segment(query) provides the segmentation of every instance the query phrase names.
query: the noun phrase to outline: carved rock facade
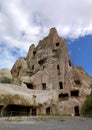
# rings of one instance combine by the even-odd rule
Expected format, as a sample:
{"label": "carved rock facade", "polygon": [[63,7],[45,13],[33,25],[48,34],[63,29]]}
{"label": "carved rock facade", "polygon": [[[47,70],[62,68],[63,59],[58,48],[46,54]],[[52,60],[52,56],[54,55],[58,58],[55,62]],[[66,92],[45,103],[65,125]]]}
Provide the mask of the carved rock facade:
{"label": "carved rock facade", "polygon": [[[19,85],[20,87],[19,91],[21,91],[27,94],[32,97],[31,99],[32,104],[30,106],[30,102],[29,100],[29,105],[23,105],[21,101],[21,105],[20,103],[21,108],[19,109],[22,109],[22,105],[23,106],[27,107],[25,109],[30,111],[31,109],[31,114],[34,115],[48,114],[59,115],[63,114],[66,115],[80,115],[82,105],[87,96],[91,93],[92,82],[92,78],[80,67],[76,67],[75,69],[70,59],[66,45],[66,41],[59,37],[55,28],[51,28],[48,36],[43,39],[43,40],[39,41],[39,43],[37,47],[34,46],[36,45],[31,45],[31,47],[30,47],[26,58],[21,58],[17,60],[12,69],[11,72],[14,79],[14,84]],[[11,111],[13,107],[9,107]],[[35,102],[33,104],[32,100],[33,101]],[[15,102],[14,104],[11,105],[15,105]]]}

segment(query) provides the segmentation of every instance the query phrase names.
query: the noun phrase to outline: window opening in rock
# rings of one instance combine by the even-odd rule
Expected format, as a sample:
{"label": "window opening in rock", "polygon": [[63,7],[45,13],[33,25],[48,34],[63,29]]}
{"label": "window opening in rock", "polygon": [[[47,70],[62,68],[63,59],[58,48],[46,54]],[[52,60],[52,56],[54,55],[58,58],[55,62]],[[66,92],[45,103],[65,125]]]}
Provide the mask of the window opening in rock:
{"label": "window opening in rock", "polygon": [[58,64],[57,67],[58,75],[60,75],[60,68]]}
{"label": "window opening in rock", "polygon": [[70,59],[68,62],[69,62],[69,66],[72,66]]}
{"label": "window opening in rock", "polygon": [[38,63],[38,64],[43,65],[45,63],[45,59],[41,59],[43,60],[39,60]]}
{"label": "window opening in rock", "polygon": [[33,84],[31,83],[25,83],[28,89],[33,89]]}
{"label": "window opening in rock", "polygon": [[61,98],[67,98],[68,97],[68,93],[61,93],[61,95],[60,93],[58,97]]}
{"label": "window opening in rock", "polygon": [[34,70],[34,65],[32,65],[32,70]]}
{"label": "window opening in rock", "polygon": [[74,81],[76,85],[81,85],[81,84],[80,80],[76,80]]}
{"label": "window opening in rock", "polygon": [[59,82],[59,88],[62,89],[63,89],[63,83],[61,82]]}
{"label": "window opening in rock", "polygon": [[79,90],[72,90],[71,92],[71,96],[73,96],[78,97],[79,95]]}
{"label": "window opening in rock", "polygon": [[59,46],[60,44],[61,43],[56,43],[56,46]]}
{"label": "window opening in rock", "polygon": [[42,83],[42,90],[46,90],[46,83]]}
{"label": "window opening in rock", "polygon": [[0,115],[1,117],[1,112],[4,106],[2,105],[0,105]]}
{"label": "window opening in rock", "polygon": [[37,109],[36,108],[32,108],[32,114],[31,112],[32,116],[36,116],[37,114]]}
{"label": "window opening in rock", "polygon": [[50,115],[51,113],[51,109],[52,108],[48,107],[46,109],[46,115]]}
{"label": "window opening in rock", "polygon": [[17,105],[9,105],[5,107],[2,114],[4,115],[2,116],[18,116],[23,115],[21,116],[26,116],[30,115],[30,107],[23,106]]}
{"label": "window opening in rock", "polygon": [[33,55],[35,56],[36,55],[36,51],[33,51]]}
{"label": "window opening in rock", "polygon": [[74,108],[75,116],[80,116],[79,110],[79,106],[75,106]]}
{"label": "window opening in rock", "polygon": [[67,99],[69,98],[68,93],[62,93],[58,95],[59,102],[60,101],[65,100],[69,100]]}

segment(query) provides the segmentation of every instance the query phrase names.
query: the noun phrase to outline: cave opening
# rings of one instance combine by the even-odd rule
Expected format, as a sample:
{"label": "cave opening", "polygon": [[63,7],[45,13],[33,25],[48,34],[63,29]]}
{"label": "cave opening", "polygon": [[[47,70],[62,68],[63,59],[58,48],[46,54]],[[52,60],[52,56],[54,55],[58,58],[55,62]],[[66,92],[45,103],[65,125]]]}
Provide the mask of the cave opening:
{"label": "cave opening", "polygon": [[36,54],[36,50],[34,50],[33,53],[34,57]]}
{"label": "cave opening", "polygon": [[26,116],[30,115],[30,107],[26,106],[14,105],[7,105],[4,109],[2,114],[4,115],[2,116]]}
{"label": "cave opening", "polygon": [[57,41],[56,46],[59,46],[61,44],[58,42]]}
{"label": "cave opening", "polygon": [[48,107],[46,109],[46,115],[50,115],[51,113],[51,109],[52,108]]}
{"label": "cave opening", "polygon": [[75,116],[80,116],[79,110],[79,106],[75,106],[74,108],[75,114]]}
{"label": "cave opening", "polygon": [[46,90],[46,83],[42,83],[42,90]]}
{"label": "cave opening", "polygon": [[2,105],[0,105],[0,115],[1,117],[1,112],[4,106]]}
{"label": "cave opening", "polygon": [[72,90],[71,92],[71,96],[73,96],[78,97],[79,95],[79,90]]}
{"label": "cave opening", "polygon": [[61,82],[59,82],[59,88],[62,89],[63,89],[63,83]]}
{"label": "cave opening", "polygon": [[25,83],[28,89],[33,89],[33,84],[31,83]]}
{"label": "cave opening", "polygon": [[36,108],[32,108],[31,110],[31,114],[32,116],[36,116],[37,114],[37,109]]}
{"label": "cave opening", "polygon": [[68,97],[68,93],[61,93],[61,95],[60,93],[58,97],[61,98],[67,98]]}

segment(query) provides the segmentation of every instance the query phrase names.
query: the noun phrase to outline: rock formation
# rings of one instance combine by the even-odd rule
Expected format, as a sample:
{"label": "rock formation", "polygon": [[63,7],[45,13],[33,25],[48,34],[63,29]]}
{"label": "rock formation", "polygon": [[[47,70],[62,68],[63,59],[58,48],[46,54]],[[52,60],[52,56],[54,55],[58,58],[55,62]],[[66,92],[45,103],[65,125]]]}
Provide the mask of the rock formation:
{"label": "rock formation", "polygon": [[4,77],[6,77],[10,79],[12,79],[12,75],[9,69],[5,68],[3,69],[1,69],[0,72],[0,79]]}
{"label": "rock formation", "polygon": [[[60,114],[71,115],[80,115],[82,105],[87,96],[91,93],[92,85],[92,77],[87,74],[81,67],[76,67],[75,69],[70,59],[66,45],[66,41],[59,37],[57,32],[55,28],[51,28],[48,36],[46,37],[42,40],[40,40],[38,46],[32,45],[30,47],[26,58],[21,58],[17,60],[13,67],[11,71],[14,81],[14,85],[10,86],[9,84],[10,89],[14,89],[12,94],[7,94],[12,96],[8,96],[10,100],[8,103],[2,102],[1,106],[1,110],[2,114],[4,114],[8,112],[13,111],[19,112],[20,111],[14,109],[16,105],[19,110],[32,115],[51,114],[55,114],[62,115]],[[5,88],[4,86],[3,89]]]}

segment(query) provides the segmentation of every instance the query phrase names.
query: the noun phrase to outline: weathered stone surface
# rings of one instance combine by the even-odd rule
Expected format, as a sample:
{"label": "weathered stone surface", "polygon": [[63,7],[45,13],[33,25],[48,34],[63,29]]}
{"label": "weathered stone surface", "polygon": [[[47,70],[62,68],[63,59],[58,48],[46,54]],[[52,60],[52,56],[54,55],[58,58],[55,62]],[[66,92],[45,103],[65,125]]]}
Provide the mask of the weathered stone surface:
{"label": "weathered stone surface", "polygon": [[5,68],[3,69],[1,69],[0,72],[0,79],[4,77],[6,77],[12,79],[12,75],[9,69]]}
{"label": "weathered stone surface", "polygon": [[[69,56],[66,44],[66,41],[59,37],[55,28],[51,28],[53,29],[50,29],[49,35],[39,42],[38,46],[36,47],[33,45],[30,46],[26,59],[22,58],[18,60],[17,60],[12,69],[11,72],[14,79],[14,84],[19,85],[21,85],[19,87],[15,86],[14,85],[13,89],[17,89],[18,95],[18,102],[16,99],[15,92],[11,95],[15,97],[12,103],[13,104],[19,104],[20,101],[20,105],[31,106],[29,107],[34,106],[37,111],[37,114],[65,114],[70,115],[75,114],[73,115],[78,115],[80,114],[82,105],[87,95],[91,94],[92,84],[92,77],[87,74],[81,67],[78,67],[74,68]],[[26,97],[26,100],[25,105],[23,101]],[[35,103],[39,105],[35,107]],[[11,104],[11,102],[9,103],[7,104]],[[30,103],[29,101],[30,98]]]}

